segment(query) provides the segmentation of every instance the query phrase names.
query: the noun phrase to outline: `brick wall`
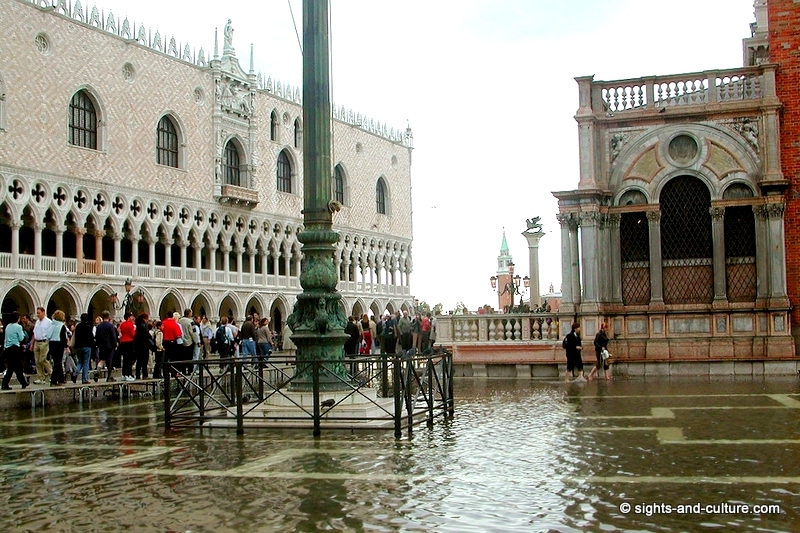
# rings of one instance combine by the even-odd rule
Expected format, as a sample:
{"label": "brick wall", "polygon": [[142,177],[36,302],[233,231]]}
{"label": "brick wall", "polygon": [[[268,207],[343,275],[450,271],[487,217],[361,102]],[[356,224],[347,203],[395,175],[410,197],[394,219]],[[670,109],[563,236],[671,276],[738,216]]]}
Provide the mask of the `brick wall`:
{"label": "brick wall", "polygon": [[785,214],[787,273],[788,292],[793,309],[792,320],[794,334],[798,335],[800,320],[800,227],[797,223],[800,212],[800,4],[795,0],[768,0],[770,61],[779,65],[777,72],[777,94],[784,107],[781,116],[781,164],[784,177],[790,181]]}

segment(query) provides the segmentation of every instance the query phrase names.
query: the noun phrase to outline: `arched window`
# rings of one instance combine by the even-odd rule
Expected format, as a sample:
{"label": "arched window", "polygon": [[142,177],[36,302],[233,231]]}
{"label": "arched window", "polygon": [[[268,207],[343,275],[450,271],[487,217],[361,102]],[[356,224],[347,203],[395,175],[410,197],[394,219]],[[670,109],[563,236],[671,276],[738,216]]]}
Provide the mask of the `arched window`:
{"label": "arched window", "polygon": [[302,128],[299,117],[294,123],[294,147],[298,149],[302,148]]}
{"label": "arched window", "polygon": [[334,200],[344,205],[344,173],[341,165],[337,165],[334,169]]}
{"label": "arched window", "polygon": [[648,222],[645,212],[634,212],[632,213],[622,213],[620,221],[620,247],[622,268],[621,275],[623,304],[628,305],[647,305],[650,300],[650,272],[649,249],[649,233]]}
{"label": "arched window", "polygon": [[713,299],[713,251],[710,208],[710,193],[707,186],[699,179],[689,176],[678,176],[665,184],[660,196],[661,216],[661,239],[663,292],[664,302],[668,304],[690,304],[695,303],[710,304]]}
{"label": "arched window", "polygon": [[169,117],[165,115],[159,121],[157,128],[157,164],[178,168],[179,167],[178,160],[178,135],[175,125]]}
{"label": "arched window", "polygon": [[376,185],[376,209],[378,214],[387,214],[386,195],[386,187],[383,178],[379,178]]}
{"label": "arched window", "polygon": [[274,141],[278,141],[279,125],[279,118],[277,110],[273,110],[271,114],[270,127],[270,140]]}
{"label": "arched window", "polygon": [[98,128],[97,113],[94,104],[88,94],[85,90],[80,90],[73,95],[70,103],[69,126],[69,143],[73,145],[97,150],[98,144]]}
{"label": "arched window", "polygon": [[754,302],[756,298],[757,280],[755,219],[752,206],[730,206],[725,208],[724,217],[724,231],[727,299],[731,302]]}
{"label": "arched window", "polygon": [[239,153],[234,143],[231,139],[226,145],[225,150],[224,173],[225,184],[241,186],[240,179],[240,158]]}
{"label": "arched window", "polygon": [[281,192],[292,193],[291,166],[289,158],[285,152],[286,151],[280,151],[277,161],[277,190]]}

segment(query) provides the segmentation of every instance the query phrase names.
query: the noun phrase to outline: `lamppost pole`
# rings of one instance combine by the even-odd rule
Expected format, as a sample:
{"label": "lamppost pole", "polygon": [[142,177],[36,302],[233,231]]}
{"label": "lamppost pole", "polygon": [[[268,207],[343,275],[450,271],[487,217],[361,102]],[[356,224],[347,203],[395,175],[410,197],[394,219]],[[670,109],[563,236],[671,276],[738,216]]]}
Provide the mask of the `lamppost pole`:
{"label": "lamppost pole", "polygon": [[[511,299],[511,303],[508,307],[508,312],[522,312],[523,308],[523,290],[528,288],[530,283],[530,279],[527,275],[522,279],[518,274],[514,277],[514,264],[509,262],[508,266],[509,274],[508,273],[509,280],[502,287],[498,287],[498,282],[499,278],[496,276],[490,276],[490,282],[493,289],[497,289],[500,297],[509,292]],[[514,307],[514,296],[519,294],[520,298],[519,307]],[[524,288],[522,291],[522,283],[524,283]]]}
{"label": "lamppost pole", "polygon": [[328,25],[329,15],[327,1],[303,0],[303,138],[304,160],[304,229],[298,236],[304,257],[299,280],[303,289],[287,322],[292,331],[291,339],[297,346],[296,378],[291,382],[294,390],[342,390],[348,387],[346,370],[343,364],[343,345],[348,336],[343,332],[347,321],[340,304],[341,296],[336,289],[338,278],[333,258],[339,234],[332,230],[332,218],[339,205],[331,201],[332,166],[331,161],[331,120]]}

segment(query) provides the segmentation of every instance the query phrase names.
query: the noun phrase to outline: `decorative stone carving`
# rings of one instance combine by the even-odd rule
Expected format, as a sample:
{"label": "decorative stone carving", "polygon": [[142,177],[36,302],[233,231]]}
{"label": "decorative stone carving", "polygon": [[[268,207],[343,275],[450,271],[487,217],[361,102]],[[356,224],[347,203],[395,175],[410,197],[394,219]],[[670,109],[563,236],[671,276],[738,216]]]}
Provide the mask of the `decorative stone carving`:
{"label": "decorative stone carving", "polygon": [[235,52],[234,48],[232,44],[233,34],[232,22],[229,18],[224,28],[223,53],[223,55],[227,55],[234,56]]}
{"label": "decorative stone carving", "polygon": [[656,223],[660,222],[661,215],[661,211],[649,211],[645,214],[647,218],[650,223]]}
{"label": "decorative stone carving", "polygon": [[575,213],[557,213],[556,217],[560,224],[562,228],[567,227],[571,230],[577,230],[578,224],[578,219]]}
{"label": "decorative stone carving", "polygon": [[120,34],[123,38],[127,39],[131,39],[132,35],[130,27],[130,23],[126,17],[124,21],[123,21],[121,30]]}
{"label": "decorative stone carving", "polygon": [[98,10],[95,5],[92,9],[88,22],[88,24],[96,27],[101,29],[102,25],[100,20],[100,16]]}
{"label": "decorative stone carving", "polygon": [[724,217],[725,211],[725,207],[720,207],[714,206],[709,209],[709,212],[713,221],[722,221]]}
{"label": "decorative stone carving", "polygon": [[759,138],[759,129],[758,120],[755,118],[744,117],[735,120],[732,124],[733,129],[734,129],[747,140],[750,145],[758,152],[759,147],[758,136]]}
{"label": "decorative stone carving", "polygon": [[765,205],[767,214],[770,219],[774,219],[783,218],[785,207],[785,203],[769,203]]}
{"label": "decorative stone carving", "polygon": [[678,135],[671,140],[668,147],[668,153],[671,159],[679,166],[690,166],[697,158],[699,151],[697,141],[689,135]]}
{"label": "decorative stone carving", "polygon": [[147,46],[149,44],[148,43],[144,26],[141,23],[138,33],[137,38],[137,42],[138,42],[143,45]]}
{"label": "decorative stone carving", "polygon": [[614,134],[613,134],[610,140],[610,145],[611,161],[613,162],[617,157],[625,145],[630,139],[630,134],[623,132],[619,132]]}

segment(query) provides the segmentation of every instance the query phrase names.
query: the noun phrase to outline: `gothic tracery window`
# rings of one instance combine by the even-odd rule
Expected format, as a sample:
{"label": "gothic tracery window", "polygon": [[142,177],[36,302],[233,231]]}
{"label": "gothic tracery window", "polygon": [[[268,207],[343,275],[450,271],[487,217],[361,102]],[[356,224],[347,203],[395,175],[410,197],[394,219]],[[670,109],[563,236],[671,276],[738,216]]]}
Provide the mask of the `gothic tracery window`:
{"label": "gothic tracery window", "polygon": [[291,164],[288,157],[284,151],[281,151],[278,157],[277,164],[277,190],[281,192],[292,193]]}
{"label": "gothic tracery window", "polygon": [[241,186],[240,179],[240,155],[232,140],[226,144],[225,150],[224,173],[225,183],[230,185]]}
{"label": "gothic tracery window", "polygon": [[159,121],[157,128],[157,164],[178,168],[179,166],[178,162],[179,148],[177,129],[171,119],[165,115]]}
{"label": "gothic tracery window", "polygon": [[73,96],[70,103],[69,126],[69,143],[73,145],[97,150],[98,144],[98,126],[97,113],[94,104],[88,94],[85,90],[79,90]]}
{"label": "gothic tracery window", "polygon": [[376,185],[376,209],[378,214],[387,214],[386,194],[385,185],[383,178],[379,178]]}
{"label": "gothic tracery window", "polygon": [[344,173],[341,165],[337,165],[334,169],[334,200],[344,205]]}

